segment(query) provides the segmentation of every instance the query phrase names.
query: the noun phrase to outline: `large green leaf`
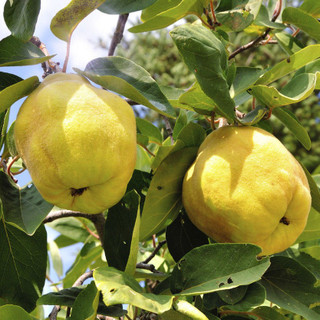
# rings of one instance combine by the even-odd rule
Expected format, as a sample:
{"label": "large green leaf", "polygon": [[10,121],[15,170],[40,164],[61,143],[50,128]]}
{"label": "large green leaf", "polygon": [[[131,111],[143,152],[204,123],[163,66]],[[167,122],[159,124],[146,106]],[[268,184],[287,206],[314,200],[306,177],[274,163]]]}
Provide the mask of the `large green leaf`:
{"label": "large green leaf", "polygon": [[49,56],[45,56],[41,50],[36,46],[30,42],[24,42],[12,36],[8,36],[0,41],[0,66],[19,66],[39,64],[52,58],[55,55]]}
{"label": "large green leaf", "polygon": [[160,113],[170,117],[175,117],[175,112],[169,102],[160,89],[156,82],[147,71],[138,65],[131,61],[122,57],[108,57],[104,58],[97,58],[88,63],[84,71],[75,70],[105,88],[118,93],[136,102],[146,106]]}
{"label": "large green leaf", "polygon": [[198,148],[196,147],[188,147],[172,153],[162,161],[151,182],[146,198],[142,214],[140,230],[140,240],[144,240],[148,238],[152,235],[162,230],[174,220],[182,206],[181,198],[182,186],[182,181],[187,170],[192,163],[196,156]]}
{"label": "large green leaf", "polygon": [[24,320],[33,320],[33,319],[24,309],[19,306],[15,305],[8,304],[0,307],[0,319],[3,320],[11,320],[15,319]]}
{"label": "large green leaf", "polygon": [[304,230],[301,235],[300,235],[296,241],[296,243],[298,243],[306,241],[318,240],[320,237],[320,212],[317,212],[315,209],[311,208],[307,222],[307,224]]}
{"label": "large green leaf", "polygon": [[[8,224],[2,218],[0,221],[0,242],[1,246],[0,255],[0,297],[8,303],[19,305],[29,312],[35,308],[37,299],[42,291],[45,282],[47,259],[47,241],[45,228],[42,226],[31,236]],[[11,318],[15,320],[20,318]]]}
{"label": "large green leaf", "polygon": [[72,307],[72,314],[69,320],[95,320],[96,318],[99,301],[99,293],[93,281],[88,286],[79,293]]}
{"label": "large green leaf", "polygon": [[270,307],[265,306],[261,306],[254,309],[249,313],[254,316],[255,316],[259,319],[266,320],[286,320],[287,318],[283,315],[274,309]]}
{"label": "large green leaf", "polygon": [[[178,4],[165,10],[163,6],[159,5],[156,3],[154,8],[150,7],[153,13],[153,16],[149,16],[148,20],[141,24],[133,27],[128,30],[135,33],[155,30],[164,28],[172,24],[190,14],[196,15],[199,17],[203,14],[203,10],[209,2],[209,0],[180,0]],[[159,13],[158,11],[156,15],[154,11],[155,8],[159,8]]]}
{"label": "large green leaf", "polygon": [[303,164],[300,161],[300,164],[304,170],[305,173],[307,177],[310,189],[310,191],[312,199],[312,206],[316,211],[320,212],[320,188],[315,181],[312,176]]}
{"label": "large green leaf", "polygon": [[297,103],[305,99],[312,94],[316,87],[317,79],[317,75],[310,73],[305,73],[299,75],[295,77],[284,87],[279,92],[275,87],[271,87],[264,85],[256,85],[251,87],[251,91],[252,95],[256,97],[260,102],[269,107],[273,108],[287,105]]}
{"label": "large green leaf", "polygon": [[145,136],[147,136],[150,143],[156,143],[161,144],[163,140],[162,134],[161,133],[158,127],[155,126],[150,122],[142,118],[136,118],[136,122],[138,131],[139,132]]}
{"label": "large green leaf", "polygon": [[36,189],[34,185],[29,186],[22,188],[18,187],[4,172],[0,172],[0,197],[2,202],[4,217],[6,222],[14,225],[29,234],[33,234],[46,216],[49,213],[53,206],[44,200]]}
{"label": "large green leaf", "polygon": [[190,71],[194,73],[200,86],[205,93],[207,95],[215,102],[217,110],[221,115],[225,117],[231,122],[233,122],[235,105],[229,94],[229,86],[227,82],[227,68],[228,70],[227,54],[223,44],[215,35],[211,30],[199,25],[191,25],[187,24],[173,29],[170,33],[186,64],[190,70]]}
{"label": "large green leaf", "polygon": [[39,80],[37,76],[34,76],[27,79],[18,82],[7,87],[1,91],[0,92],[0,101],[1,99],[0,113],[5,111],[8,108],[15,102],[24,97],[30,94],[36,87],[39,83]]}
{"label": "large green leaf", "polygon": [[24,41],[28,41],[32,37],[40,10],[40,0],[7,0],[4,9],[3,15],[7,26],[11,32],[13,36],[20,39]]}
{"label": "large green leaf", "polygon": [[270,265],[268,258],[258,260],[257,256],[262,249],[250,244],[214,244],[204,245],[194,249],[185,255],[174,268],[171,279],[171,290],[174,294],[189,295],[194,295],[212,292],[249,284],[259,280]]}
{"label": "large green leaf", "polygon": [[293,113],[285,108],[275,108],[273,111],[273,115],[279,119],[295,136],[300,142],[307,150],[310,150],[311,146],[311,140],[309,136],[308,131],[302,126]]}
{"label": "large green leaf", "polygon": [[121,0],[123,1],[115,0],[106,0],[103,4],[99,6],[98,10],[108,14],[123,14],[138,11],[146,8],[150,6],[155,2],[158,0]]}
{"label": "large green leaf", "polygon": [[67,6],[59,11],[53,18],[50,26],[51,30],[55,36],[64,41],[69,41],[70,37],[77,26],[81,21],[93,11],[101,5],[105,0],[92,0],[88,2],[87,0],[72,0]]}
{"label": "large green leaf", "polygon": [[266,72],[256,81],[255,85],[266,85],[288,74],[301,68],[306,65],[310,62],[320,57],[320,44],[316,44],[314,45],[310,45],[300,50],[289,57],[281,61],[271,68]]}
{"label": "large green leaf", "polygon": [[168,295],[157,295],[149,293],[144,293],[138,282],[134,278],[127,274],[110,267],[105,267],[96,269],[93,274],[96,285],[103,295],[103,300],[107,306],[108,306],[120,303],[129,304],[145,310],[156,313],[162,313],[171,309],[174,296]]}
{"label": "large green leaf", "polygon": [[296,261],[290,258],[282,256],[279,256],[271,258],[271,266],[263,276],[261,282],[266,289],[267,293],[267,299],[272,302],[285,309],[298,314],[309,320],[318,320],[320,312],[318,308],[320,299],[320,288],[315,286],[316,282],[316,279],[313,274]]}
{"label": "large green leaf", "polygon": [[318,18],[320,17],[320,2],[317,0],[304,0],[300,7],[301,10],[305,11],[305,12],[310,14],[315,17]]}
{"label": "large green leaf", "polygon": [[107,220],[105,224],[104,241],[103,239],[105,254],[109,266],[133,275],[135,271],[135,267],[137,262],[137,257],[139,242],[140,212],[139,208],[140,202],[140,196],[133,190],[126,194],[124,198],[117,204],[108,210]]}
{"label": "large green leaf", "polygon": [[285,8],[282,14],[282,19],[284,23],[292,24],[299,28],[305,32],[311,37],[317,40],[318,41],[320,41],[320,25],[317,19],[313,17],[309,14],[299,8],[292,7],[289,7]]}
{"label": "large green leaf", "polygon": [[[44,295],[40,297],[37,301],[37,305],[56,305],[72,307],[75,301],[78,296],[87,286],[80,286],[78,287],[72,287],[65,289],[63,289],[57,292],[52,292]],[[114,317],[118,317],[123,316],[127,311],[123,310],[121,305],[114,305],[107,308],[104,303],[100,300],[98,307],[98,313],[101,314]]]}

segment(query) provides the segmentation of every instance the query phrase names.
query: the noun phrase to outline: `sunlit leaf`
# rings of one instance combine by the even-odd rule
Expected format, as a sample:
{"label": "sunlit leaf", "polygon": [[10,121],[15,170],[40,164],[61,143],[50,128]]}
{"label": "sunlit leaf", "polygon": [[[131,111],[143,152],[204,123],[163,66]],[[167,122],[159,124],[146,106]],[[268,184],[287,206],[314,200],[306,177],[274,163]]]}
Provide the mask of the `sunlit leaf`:
{"label": "sunlit leaf", "polygon": [[307,13],[311,14],[313,17],[320,18],[320,2],[317,0],[304,0],[300,7],[300,9]]}
{"label": "sunlit leaf", "polygon": [[285,32],[280,32],[275,34],[275,38],[276,38],[280,47],[289,55],[291,55],[297,52],[303,48],[303,44],[295,37]]}
{"label": "sunlit leaf", "polygon": [[258,85],[266,85],[290,73],[299,69],[307,64],[312,61],[320,57],[320,44],[316,44],[314,45],[310,45],[304,48],[278,63],[262,75],[255,84]]}
{"label": "sunlit leaf", "polygon": [[174,296],[169,295],[157,295],[149,293],[144,293],[138,282],[132,277],[127,274],[110,267],[105,267],[96,269],[93,274],[96,285],[103,295],[103,300],[107,306],[113,305],[119,303],[129,304],[154,313],[163,313],[171,308]]}
{"label": "sunlit leaf", "polygon": [[3,320],[10,320],[14,319],[25,320],[33,320],[33,319],[24,309],[19,306],[15,305],[8,304],[6,305],[0,306],[0,319]]}
{"label": "sunlit leaf", "polygon": [[0,92],[0,101],[1,99],[0,113],[5,111],[8,108],[15,102],[24,97],[30,94],[37,86],[40,82],[37,76],[34,76],[27,79],[18,82],[7,87],[1,91]]}
{"label": "sunlit leaf", "polygon": [[69,40],[73,32],[79,23],[88,15],[94,10],[100,6],[105,0],[92,0],[89,2],[85,0],[72,0],[67,6],[59,11],[53,18],[50,26],[51,30],[55,36],[62,40],[67,41]]}
{"label": "sunlit leaf", "polygon": [[[151,17],[143,23],[135,26],[129,29],[129,31],[135,33],[155,30],[164,28],[172,24],[190,14],[197,15],[199,18],[202,14],[204,9],[210,1],[208,0],[180,0],[176,6],[172,7],[165,11],[162,11],[163,6],[159,6],[161,11]],[[149,7],[153,10],[155,8]]]}

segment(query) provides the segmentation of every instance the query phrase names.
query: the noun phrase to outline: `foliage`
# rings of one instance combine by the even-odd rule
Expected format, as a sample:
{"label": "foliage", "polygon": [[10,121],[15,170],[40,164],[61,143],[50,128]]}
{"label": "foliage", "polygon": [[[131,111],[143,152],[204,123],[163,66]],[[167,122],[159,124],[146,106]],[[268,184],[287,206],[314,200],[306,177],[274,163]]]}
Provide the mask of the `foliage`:
{"label": "foliage", "polygon": [[[72,46],[72,33],[80,22],[94,10],[126,17],[128,13],[141,10],[141,22],[128,31],[137,34],[132,40],[126,40],[118,50],[119,57],[99,57],[89,62],[84,70],[73,69],[93,82],[125,97],[139,114],[139,103],[149,111],[137,119],[138,162],[124,198],[107,212],[95,215],[73,212],[54,207],[43,200],[33,185],[20,188],[15,183],[15,175],[26,168],[17,156],[13,136],[13,126],[8,124],[9,109],[13,103],[30,94],[40,81],[35,77],[22,79],[13,74],[0,71],[0,125],[2,153],[0,179],[1,218],[0,247],[0,318],[5,320],[18,319],[44,319],[43,305],[55,305],[49,319],[95,319],[102,314],[113,318],[144,319],[274,319],[319,319],[320,309],[320,249],[320,182],[319,107],[317,93],[320,88],[319,0],[306,0],[301,4],[275,0],[212,1],[204,0],[143,1],[139,0],[101,1],[72,0],[67,7],[56,13],[49,26],[54,35]],[[254,125],[273,132],[314,175],[307,174],[313,199],[307,226],[295,244],[284,252],[257,260],[260,248],[251,244],[216,243],[203,234],[189,221],[181,202],[181,187],[184,174],[195,158],[200,144],[216,125],[227,122],[239,125]],[[40,7],[40,0],[7,0],[4,7],[4,20],[12,34],[0,41],[0,65],[38,68],[41,63],[46,75],[59,69],[50,56],[41,51],[43,39],[36,39],[33,35]],[[80,242],[82,247],[69,270],[63,276],[61,249]],[[42,294],[45,278],[55,271],[61,280],[52,285],[52,293]],[[47,243],[45,224],[61,234],[52,242]],[[121,33],[118,27],[113,40]],[[62,70],[67,68],[67,57]]]}

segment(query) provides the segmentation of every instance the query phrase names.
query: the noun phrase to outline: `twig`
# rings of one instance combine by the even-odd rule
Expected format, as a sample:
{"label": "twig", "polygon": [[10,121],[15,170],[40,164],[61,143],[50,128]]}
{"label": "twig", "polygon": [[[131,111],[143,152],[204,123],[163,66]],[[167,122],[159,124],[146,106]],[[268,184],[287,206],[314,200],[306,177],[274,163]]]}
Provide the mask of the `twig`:
{"label": "twig", "polygon": [[142,269],[148,270],[154,273],[163,274],[160,271],[156,270],[155,266],[152,264],[146,264],[142,262],[141,262],[137,264],[136,263],[136,268],[141,269]]}
{"label": "twig", "polygon": [[93,270],[91,270],[83,274],[76,280],[72,286],[73,287],[77,287],[83,285],[84,281],[88,279],[93,277]]}
{"label": "twig", "polygon": [[113,56],[116,48],[118,44],[119,44],[123,37],[124,28],[128,18],[129,14],[120,14],[118,20],[117,25],[108,51],[108,56]]}
{"label": "twig", "polygon": [[71,40],[71,36],[70,36],[67,42],[66,54],[62,70],[62,72],[66,73],[68,63],[70,55]]}
{"label": "twig", "polygon": [[[44,78],[50,74],[62,71],[59,65],[59,63],[56,63],[51,60],[50,60],[43,62],[41,65],[44,71],[44,73],[42,77]],[[41,41],[38,37],[34,36],[30,39],[30,42],[37,46],[46,56],[49,56],[50,55],[45,45]]]}
{"label": "twig", "polygon": [[49,315],[49,319],[52,320],[56,320],[57,318],[58,313],[61,309],[62,308],[58,305],[54,306],[50,314]]}
{"label": "twig", "polygon": [[165,125],[167,132],[170,137],[172,145],[173,143],[174,145],[173,132],[173,131],[170,123],[168,118],[165,116],[163,116],[165,123]]}
{"label": "twig", "polygon": [[167,241],[165,240],[161,241],[160,241],[157,246],[154,250],[149,257],[142,262],[140,263],[144,264],[147,264],[152,260],[162,247],[162,246],[166,244]]}
{"label": "twig", "polygon": [[100,239],[101,245],[103,248],[104,237],[104,233],[105,223],[106,221],[104,216],[103,213],[98,214],[90,215],[90,217],[88,219],[92,221],[95,227]]}

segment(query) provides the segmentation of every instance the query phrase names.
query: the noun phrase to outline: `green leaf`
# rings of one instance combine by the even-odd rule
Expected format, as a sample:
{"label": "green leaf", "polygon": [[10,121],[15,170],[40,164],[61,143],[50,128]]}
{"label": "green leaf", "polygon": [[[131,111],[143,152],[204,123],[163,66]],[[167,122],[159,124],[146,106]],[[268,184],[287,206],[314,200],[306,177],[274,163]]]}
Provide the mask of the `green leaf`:
{"label": "green leaf", "polygon": [[249,284],[259,280],[270,264],[268,259],[257,260],[257,256],[261,250],[259,247],[249,244],[220,244],[214,244],[204,245],[194,249],[185,255],[175,267],[172,273],[171,282],[171,290],[174,294],[189,295],[194,295],[212,292]]}
{"label": "green leaf", "polygon": [[237,120],[242,124],[248,126],[256,124],[261,120],[262,120],[267,113],[268,113],[269,109],[264,106],[257,106],[255,109],[247,113],[243,118]]}
{"label": "green leaf", "polygon": [[105,267],[103,268],[99,268],[94,270],[93,274],[96,285],[103,295],[103,300],[107,306],[113,305],[119,303],[129,304],[145,310],[156,313],[162,313],[171,309],[172,303],[174,297],[169,295],[157,295],[149,293],[144,293],[138,282],[134,278],[127,274],[110,267]]}
{"label": "green leaf", "polygon": [[64,41],[69,41],[70,37],[77,26],[81,21],[93,11],[101,5],[105,0],[92,0],[89,2],[85,0],[72,0],[68,5],[57,13],[53,18],[50,26],[51,30],[55,36]]}
{"label": "green leaf", "polygon": [[8,304],[0,307],[0,319],[3,320],[10,320],[14,319],[25,320],[33,320],[33,319],[24,309],[19,306],[15,305]]}
{"label": "green leaf", "polygon": [[122,14],[129,13],[141,10],[146,8],[150,6],[158,0],[124,0],[120,1],[116,0],[107,0],[97,9],[105,13],[110,14]]}
{"label": "green leaf", "polygon": [[291,111],[286,109],[287,108],[277,108],[273,109],[273,115],[281,121],[295,136],[298,140],[307,150],[310,150],[311,146],[311,140],[307,131],[300,123],[295,116]]}
{"label": "green leaf", "polygon": [[95,320],[96,318],[99,301],[99,292],[96,287],[93,281],[88,286],[79,293],[72,307],[72,314],[69,320]]}
{"label": "green leaf", "polygon": [[136,161],[135,170],[137,170],[149,173],[151,170],[152,159],[150,155],[142,146],[138,145],[137,146],[137,157]]}
{"label": "green leaf", "polygon": [[300,315],[309,320],[319,320],[319,311],[316,307],[319,305],[320,297],[320,287],[315,287],[316,279],[306,268],[304,268],[301,264],[290,258],[282,256],[279,256],[271,258],[271,266],[263,276],[261,282],[266,289],[267,293],[267,299],[280,307]]}
{"label": "green leaf", "polygon": [[0,130],[1,134],[0,141],[0,148],[2,148],[5,141],[6,135],[9,119],[9,109],[7,109],[7,110],[1,113],[0,116]]}
{"label": "green leaf", "polygon": [[161,11],[156,14],[154,12],[154,8],[151,7],[153,11],[153,16],[149,16],[148,20],[141,24],[133,27],[128,30],[134,33],[150,31],[164,28],[187,16],[191,14],[197,15],[199,18],[203,13],[203,11],[209,1],[207,0],[180,0],[176,6],[168,8],[168,10],[163,11],[164,8],[161,6],[157,6]]}
{"label": "green leaf", "polygon": [[166,232],[166,237],[168,249],[171,255],[176,262],[178,261],[186,254],[194,248],[198,247],[205,244],[208,244],[208,237],[198,229],[194,226],[186,214],[181,214],[167,227]]}
{"label": "green leaf", "polygon": [[62,261],[59,249],[55,241],[48,241],[48,251],[50,254],[53,267],[57,274],[60,279],[63,275],[63,268]]}
{"label": "green leaf", "polygon": [[11,157],[14,157],[18,155],[18,152],[16,148],[14,137],[14,130],[15,120],[11,125],[5,137],[5,149],[9,151]]}
{"label": "green leaf", "polygon": [[23,41],[28,41],[33,35],[39,12],[40,12],[40,0],[17,0],[11,1],[7,0],[4,9],[4,13],[3,13],[6,24],[13,36]]}
{"label": "green leaf", "polygon": [[23,79],[13,74],[2,72],[0,72],[0,91],[1,91],[6,88],[18,82],[23,81]]}
{"label": "green leaf", "polygon": [[307,177],[310,189],[310,191],[312,199],[312,206],[316,211],[320,212],[320,189],[317,185],[315,181],[309,172],[304,165],[300,162],[300,164],[304,170],[305,173]]}
{"label": "green leaf", "polygon": [[254,25],[261,26],[266,28],[277,29],[284,29],[285,27],[285,25],[283,24],[271,21],[267,8],[263,5],[261,5],[259,12],[254,22]]}
{"label": "green leaf", "polygon": [[189,317],[194,320],[209,320],[200,310],[186,300],[176,300],[173,304],[174,310],[175,310]]}
{"label": "green leaf", "polygon": [[274,309],[270,307],[265,306],[261,306],[257,308],[256,308],[251,311],[251,314],[257,317],[259,318],[257,319],[268,320],[286,320],[287,318],[278,312]]}
{"label": "green leaf", "polygon": [[289,55],[291,55],[297,52],[303,48],[303,46],[301,42],[295,37],[293,37],[289,34],[285,32],[280,32],[275,34],[275,38],[276,38],[280,47]]}
{"label": "green leaf", "polygon": [[4,217],[6,222],[14,225],[28,234],[33,234],[53,207],[54,206],[50,204],[43,199],[37,190],[34,185],[29,186],[22,188],[13,183],[12,179],[7,176],[4,172],[0,172],[0,197],[2,202]]}
{"label": "green leaf", "polygon": [[182,206],[181,194],[182,190],[182,181],[187,170],[195,158],[198,148],[196,147],[187,147],[189,148],[184,148],[171,154],[161,163],[154,176],[151,182],[146,198],[142,214],[140,230],[140,241],[147,239],[152,235],[162,230],[174,220]]}
{"label": "green leaf", "polygon": [[283,106],[300,102],[310,96],[316,88],[317,78],[315,74],[308,73],[304,73],[297,76],[291,79],[286,86],[282,88],[280,92],[274,87],[270,87],[263,85],[256,85],[251,87],[251,91],[252,95],[256,97],[261,103],[271,108]]}
{"label": "green leaf", "polygon": [[292,7],[289,7],[285,8],[282,14],[282,19],[284,23],[292,24],[294,25],[305,32],[311,37],[317,40],[318,41],[320,41],[320,25],[317,19],[313,17],[309,14],[299,8]]}
{"label": "green leaf", "polygon": [[39,80],[37,76],[34,76],[16,83],[11,85],[0,91],[0,98],[2,102],[0,108],[0,112],[3,112],[8,108],[15,102],[24,97],[28,95],[36,88],[39,83]]}
{"label": "green leaf", "polygon": [[304,0],[301,6],[300,5],[300,9],[309,14],[310,14],[315,17],[318,18],[320,17],[320,4],[318,0]]}
{"label": "green leaf", "polygon": [[[42,226],[31,236],[8,224],[2,218],[0,221],[0,241],[1,245],[0,258],[0,297],[8,303],[16,304],[24,308],[26,311],[30,312],[36,307],[36,301],[40,295],[45,282],[47,258],[47,240],[45,228]],[[11,319],[21,319],[12,317]]]}
{"label": "green leaf", "polygon": [[179,103],[183,105],[187,106],[196,112],[200,113],[198,114],[212,115],[212,112],[216,110],[216,105],[214,101],[208,96],[207,96],[201,88],[198,82],[195,83],[195,84],[179,97]]}
{"label": "green leaf", "polygon": [[[57,292],[52,292],[44,295],[40,297],[37,301],[37,305],[56,305],[72,307],[75,301],[78,296],[87,286],[81,286],[77,287],[73,287],[61,290]],[[107,307],[105,305],[102,301],[99,301],[98,309],[98,313],[101,314],[113,317],[120,317],[127,313],[122,309],[122,305],[115,305]]]}
{"label": "green leaf", "polygon": [[36,46],[30,42],[24,42],[12,36],[8,36],[0,41],[0,66],[16,66],[33,65],[41,63],[50,59],[55,55],[49,56],[45,56],[41,50]]}
{"label": "green leaf", "polygon": [[180,109],[179,115],[175,122],[173,131],[172,136],[174,140],[176,140],[179,134],[183,128],[187,125],[188,121],[188,119],[186,111],[182,109]]}
{"label": "green leaf", "polygon": [[[243,311],[252,309],[252,308],[260,305],[263,304],[266,298],[266,292],[263,286],[258,283],[259,282],[254,282],[248,286],[244,297],[238,302],[229,307],[230,309],[239,311]],[[222,291],[218,291],[219,294]],[[235,289],[230,289],[233,290]]]}
{"label": "green leaf", "polygon": [[222,42],[217,38],[213,32],[202,26],[196,25],[189,25],[187,24],[173,29],[170,33],[185,62],[188,67],[195,75],[200,86],[205,93],[207,95],[215,102],[217,110],[221,115],[225,117],[231,122],[233,122],[235,105],[229,94],[229,87],[227,81],[227,69],[228,67],[226,50]]}
{"label": "green leaf", "polygon": [[91,80],[105,88],[123,95],[132,100],[148,107],[164,115],[175,118],[175,112],[169,102],[160,89],[156,82],[147,71],[132,61],[121,57],[108,57],[104,58],[97,58],[88,63],[84,71],[83,72],[76,68],[75,71],[87,77]]}
{"label": "green leaf", "polygon": [[136,268],[139,239],[140,215],[139,205],[140,201],[140,197],[136,191],[133,190],[128,193],[125,196],[120,202],[108,210],[107,220],[105,224],[104,241],[103,240],[104,245],[105,255],[109,266],[133,275]]}
{"label": "green leaf", "polygon": [[[47,224],[47,226],[48,226],[57,231],[62,235],[77,242],[84,242],[88,239],[89,235],[87,230],[84,228],[82,223],[77,218],[73,217],[63,217],[65,218],[58,219],[54,221]],[[57,210],[55,207],[53,210]]]}
{"label": "green leaf", "polygon": [[310,212],[308,217],[307,224],[304,230],[301,234],[296,241],[296,243],[298,243],[306,241],[318,240],[320,237],[320,212],[316,211],[315,209],[311,208]]}
{"label": "green leaf", "polygon": [[150,122],[144,119],[140,118],[136,118],[136,122],[138,131],[139,132],[149,138],[150,142],[154,142],[160,144],[161,144],[163,140],[160,130]]}
{"label": "green leaf", "polygon": [[255,84],[258,85],[265,85],[275,81],[284,76],[292,72],[297,70],[306,65],[310,62],[320,57],[320,44],[316,44],[314,45],[310,45],[304,48],[278,63],[262,75]]}
{"label": "green leaf", "polygon": [[231,289],[218,291],[217,293],[221,299],[229,305],[233,305],[239,302],[245,297],[248,287],[249,286],[241,286]]}
{"label": "green leaf", "polygon": [[102,248],[97,242],[93,241],[94,242],[89,242],[84,245],[77,256],[73,264],[68,271],[63,281],[63,285],[65,289],[66,288],[73,286],[74,282],[89,268],[91,264],[97,260],[101,256]]}

